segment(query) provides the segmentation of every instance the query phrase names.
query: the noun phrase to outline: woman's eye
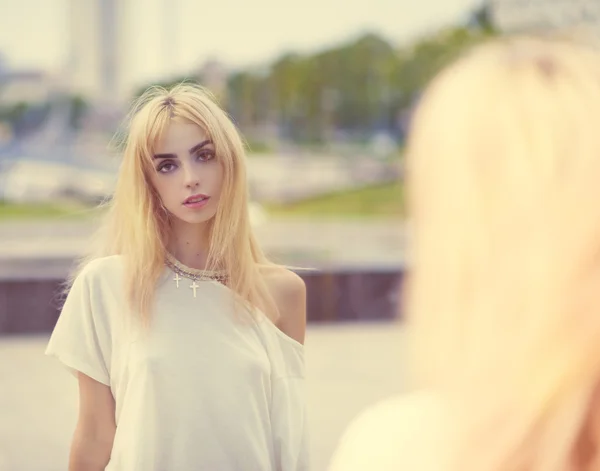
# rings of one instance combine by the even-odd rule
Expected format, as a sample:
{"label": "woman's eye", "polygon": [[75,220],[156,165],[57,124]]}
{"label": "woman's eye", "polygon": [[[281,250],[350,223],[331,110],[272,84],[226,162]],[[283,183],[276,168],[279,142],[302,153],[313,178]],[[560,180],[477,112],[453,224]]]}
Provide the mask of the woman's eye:
{"label": "woman's eye", "polygon": [[175,168],[175,165],[172,163],[167,162],[158,167],[158,171],[161,173],[167,173],[171,171]]}
{"label": "woman's eye", "polygon": [[197,159],[201,161],[206,161],[210,160],[214,157],[214,153],[211,151],[205,151],[197,154]]}

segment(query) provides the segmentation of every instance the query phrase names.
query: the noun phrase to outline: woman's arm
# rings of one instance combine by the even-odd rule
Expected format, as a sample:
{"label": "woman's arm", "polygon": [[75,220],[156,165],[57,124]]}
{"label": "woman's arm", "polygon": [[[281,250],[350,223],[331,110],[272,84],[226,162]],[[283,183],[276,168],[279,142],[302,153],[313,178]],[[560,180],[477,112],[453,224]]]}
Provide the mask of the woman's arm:
{"label": "woman's arm", "polygon": [[115,402],[111,391],[109,387],[79,372],[78,378],[79,382],[79,414],[70,452],[69,471],[103,471],[109,462],[116,430],[115,417]]}

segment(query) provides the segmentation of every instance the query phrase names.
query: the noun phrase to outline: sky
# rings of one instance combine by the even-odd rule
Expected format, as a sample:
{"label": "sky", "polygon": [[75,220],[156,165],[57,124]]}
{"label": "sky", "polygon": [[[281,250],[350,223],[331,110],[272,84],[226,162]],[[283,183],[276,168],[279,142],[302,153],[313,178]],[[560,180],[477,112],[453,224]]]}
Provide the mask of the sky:
{"label": "sky", "polygon": [[[141,82],[192,70],[210,58],[217,58],[232,67],[254,64],[266,64],[282,53],[290,51],[311,52],[346,41],[367,31],[381,34],[393,41],[402,42],[440,26],[460,20],[482,0],[305,0],[293,2],[282,0],[121,0],[128,3],[130,14],[128,19],[127,38],[131,68],[131,80]],[[1,0],[0,5],[0,54],[12,69],[39,68],[54,71],[65,65],[68,48],[68,5],[70,1],[84,2],[89,0]]]}

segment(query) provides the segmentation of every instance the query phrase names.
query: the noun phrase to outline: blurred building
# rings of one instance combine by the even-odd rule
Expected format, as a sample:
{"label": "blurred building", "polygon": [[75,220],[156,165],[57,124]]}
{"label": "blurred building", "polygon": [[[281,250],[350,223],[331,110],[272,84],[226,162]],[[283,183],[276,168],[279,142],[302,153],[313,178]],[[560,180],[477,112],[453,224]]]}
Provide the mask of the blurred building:
{"label": "blurred building", "polygon": [[36,100],[45,100],[48,95],[48,84],[50,79],[49,75],[40,70],[15,70],[10,67],[4,55],[0,52],[0,106],[10,106],[18,103]]}
{"label": "blurred building", "polygon": [[26,102],[42,102],[47,100],[49,96],[49,86],[51,79],[50,75],[42,71],[36,70],[12,70],[7,67],[0,69],[0,106],[9,106]]}
{"label": "blurred building", "polygon": [[0,77],[4,75],[8,70],[8,65],[7,60],[5,56],[1,51],[0,53]]}
{"label": "blurred building", "polygon": [[531,32],[536,33],[546,33],[559,32],[579,34],[600,46],[600,0],[487,0],[493,22],[503,31],[511,33]]}
{"label": "blurred building", "polygon": [[70,49],[66,75],[71,91],[85,97],[93,103],[105,105],[117,104],[129,98],[130,91],[126,79],[126,72],[128,60],[128,49],[126,37],[127,25],[127,6],[130,0],[68,0],[69,45]]}
{"label": "blurred building", "polygon": [[16,203],[33,203],[63,200],[67,200],[95,204],[103,200],[112,193],[116,179],[115,173],[106,170],[88,166],[79,166],[58,161],[39,160],[25,157],[4,162],[0,168],[0,201]]}
{"label": "blurred building", "polygon": [[226,101],[228,72],[224,64],[217,59],[211,58],[203,63],[198,72],[198,80],[213,93],[222,104]]}

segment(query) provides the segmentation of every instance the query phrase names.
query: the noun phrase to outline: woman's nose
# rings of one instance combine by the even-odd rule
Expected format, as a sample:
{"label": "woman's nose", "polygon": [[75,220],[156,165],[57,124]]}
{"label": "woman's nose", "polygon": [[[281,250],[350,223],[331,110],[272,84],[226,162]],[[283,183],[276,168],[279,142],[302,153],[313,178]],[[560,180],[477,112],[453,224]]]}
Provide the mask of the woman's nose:
{"label": "woman's nose", "polygon": [[195,172],[193,168],[188,167],[185,171],[185,183],[186,187],[191,188],[195,188],[199,186],[199,176],[197,171],[196,170]]}

